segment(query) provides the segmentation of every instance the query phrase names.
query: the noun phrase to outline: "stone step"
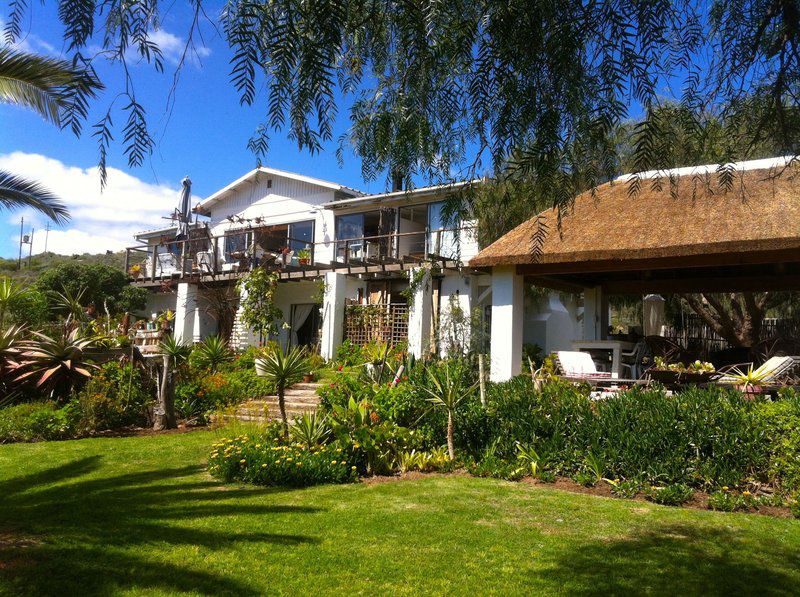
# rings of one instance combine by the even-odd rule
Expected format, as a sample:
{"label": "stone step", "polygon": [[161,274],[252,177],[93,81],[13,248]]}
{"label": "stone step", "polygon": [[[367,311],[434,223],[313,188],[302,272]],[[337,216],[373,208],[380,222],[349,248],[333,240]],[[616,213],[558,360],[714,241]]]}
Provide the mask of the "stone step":
{"label": "stone step", "polygon": [[[294,402],[298,403],[318,405],[320,402],[320,398],[315,395],[300,394],[296,395],[285,395],[284,399],[285,403]],[[279,399],[275,396],[268,396],[256,399],[246,402],[250,404],[277,404]]]}

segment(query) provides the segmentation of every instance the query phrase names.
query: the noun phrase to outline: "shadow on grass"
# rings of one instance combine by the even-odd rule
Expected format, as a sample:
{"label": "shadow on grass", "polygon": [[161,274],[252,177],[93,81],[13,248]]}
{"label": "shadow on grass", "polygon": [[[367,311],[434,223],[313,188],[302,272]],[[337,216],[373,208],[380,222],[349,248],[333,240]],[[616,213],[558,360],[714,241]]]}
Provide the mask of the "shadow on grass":
{"label": "shadow on grass", "polygon": [[727,527],[719,520],[717,526],[680,524],[654,524],[653,528],[634,530],[628,538],[587,542],[563,553],[541,574],[544,580],[564,588],[565,593],[577,595],[631,595],[644,594],[667,595],[796,595],[798,577],[788,571],[800,570],[800,555],[795,548],[774,542],[754,546],[752,534]]}
{"label": "shadow on grass", "polygon": [[282,493],[277,489],[231,487],[197,476],[203,469],[199,466],[168,468],[108,476],[90,476],[101,467],[101,457],[95,456],[73,461],[41,471],[0,481],[0,581],[11,594],[107,594],[117,589],[160,590],[168,592],[186,591],[204,594],[253,594],[256,590],[246,584],[246,579],[220,575],[143,557],[136,553],[136,546],[149,547],[154,545],[163,552],[187,547],[201,552],[228,549],[244,542],[289,545],[316,543],[316,538],[300,535],[243,531],[240,522],[220,525],[230,532],[199,527],[191,523],[205,518],[246,515],[305,514],[318,510],[310,507],[240,503],[242,498]]}

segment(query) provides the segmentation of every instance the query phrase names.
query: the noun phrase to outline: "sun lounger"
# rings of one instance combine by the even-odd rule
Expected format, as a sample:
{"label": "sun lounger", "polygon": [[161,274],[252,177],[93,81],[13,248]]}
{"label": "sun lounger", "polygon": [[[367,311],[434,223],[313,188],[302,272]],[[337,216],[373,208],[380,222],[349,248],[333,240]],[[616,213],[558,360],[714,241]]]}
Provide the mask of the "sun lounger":
{"label": "sun lounger", "polygon": [[[797,367],[800,362],[800,356],[776,356],[771,358],[753,371],[753,377],[760,380],[759,383],[766,385],[777,383],[791,374]],[[723,371],[720,371],[721,375],[715,381],[721,384],[739,384],[742,382],[738,378],[729,374],[735,369],[746,372],[749,368],[753,366],[753,362],[731,367]]]}

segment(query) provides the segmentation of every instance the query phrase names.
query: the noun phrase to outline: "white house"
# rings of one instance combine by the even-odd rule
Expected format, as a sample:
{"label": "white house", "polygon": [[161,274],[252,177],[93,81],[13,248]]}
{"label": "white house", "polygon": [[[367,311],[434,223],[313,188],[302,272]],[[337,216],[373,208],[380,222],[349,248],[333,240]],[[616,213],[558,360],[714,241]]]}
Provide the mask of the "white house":
{"label": "white house", "polygon": [[[276,302],[284,316],[278,340],[285,345],[317,345],[324,358],[332,358],[344,339],[362,343],[377,338],[394,344],[406,341],[412,354],[444,353],[477,347],[486,350],[492,294],[491,274],[468,267],[469,260],[478,253],[473,221],[448,222],[444,202],[475,181],[367,195],[343,185],[277,169],[259,167],[204,199],[193,211],[204,219],[193,222],[187,239],[176,239],[176,226],[136,234],[138,245],[127,250],[128,266],[140,265],[131,283],[150,289],[148,315],[170,310],[175,312],[174,330],[177,338],[189,344],[221,331],[226,304],[232,318],[231,341],[239,349],[261,340],[240,322],[236,282],[254,267],[267,267],[280,273]],[[509,332],[548,351],[561,347],[572,336],[580,310],[573,305],[563,304],[556,293],[530,307],[528,316]]]}

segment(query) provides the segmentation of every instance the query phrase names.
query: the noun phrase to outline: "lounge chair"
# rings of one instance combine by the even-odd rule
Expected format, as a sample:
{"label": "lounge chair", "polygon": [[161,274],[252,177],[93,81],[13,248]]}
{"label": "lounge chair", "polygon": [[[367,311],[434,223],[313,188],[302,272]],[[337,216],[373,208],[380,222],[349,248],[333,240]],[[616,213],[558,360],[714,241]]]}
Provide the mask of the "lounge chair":
{"label": "lounge chair", "polygon": [[622,379],[609,372],[598,371],[590,353],[578,351],[556,351],[555,356],[556,364],[563,377],[569,381],[586,382],[595,385],[631,385],[643,382],[632,379]]}
{"label": "lounge chair", "polygon": [[[789,376],[800,364],[800,356],[774,356],[769,359],[759,367],[753,370],[753,376],[761,381],[758,383],[768,385],[777,383]],[[740,371],[746,371],[751,367],[753,367],[753,363],[747,363],[735,366],[732,366],[720,371],[721,375],[716,380],[717,383],[724,384],[738,384],[742,382],[731,374],[734,368]]]}

